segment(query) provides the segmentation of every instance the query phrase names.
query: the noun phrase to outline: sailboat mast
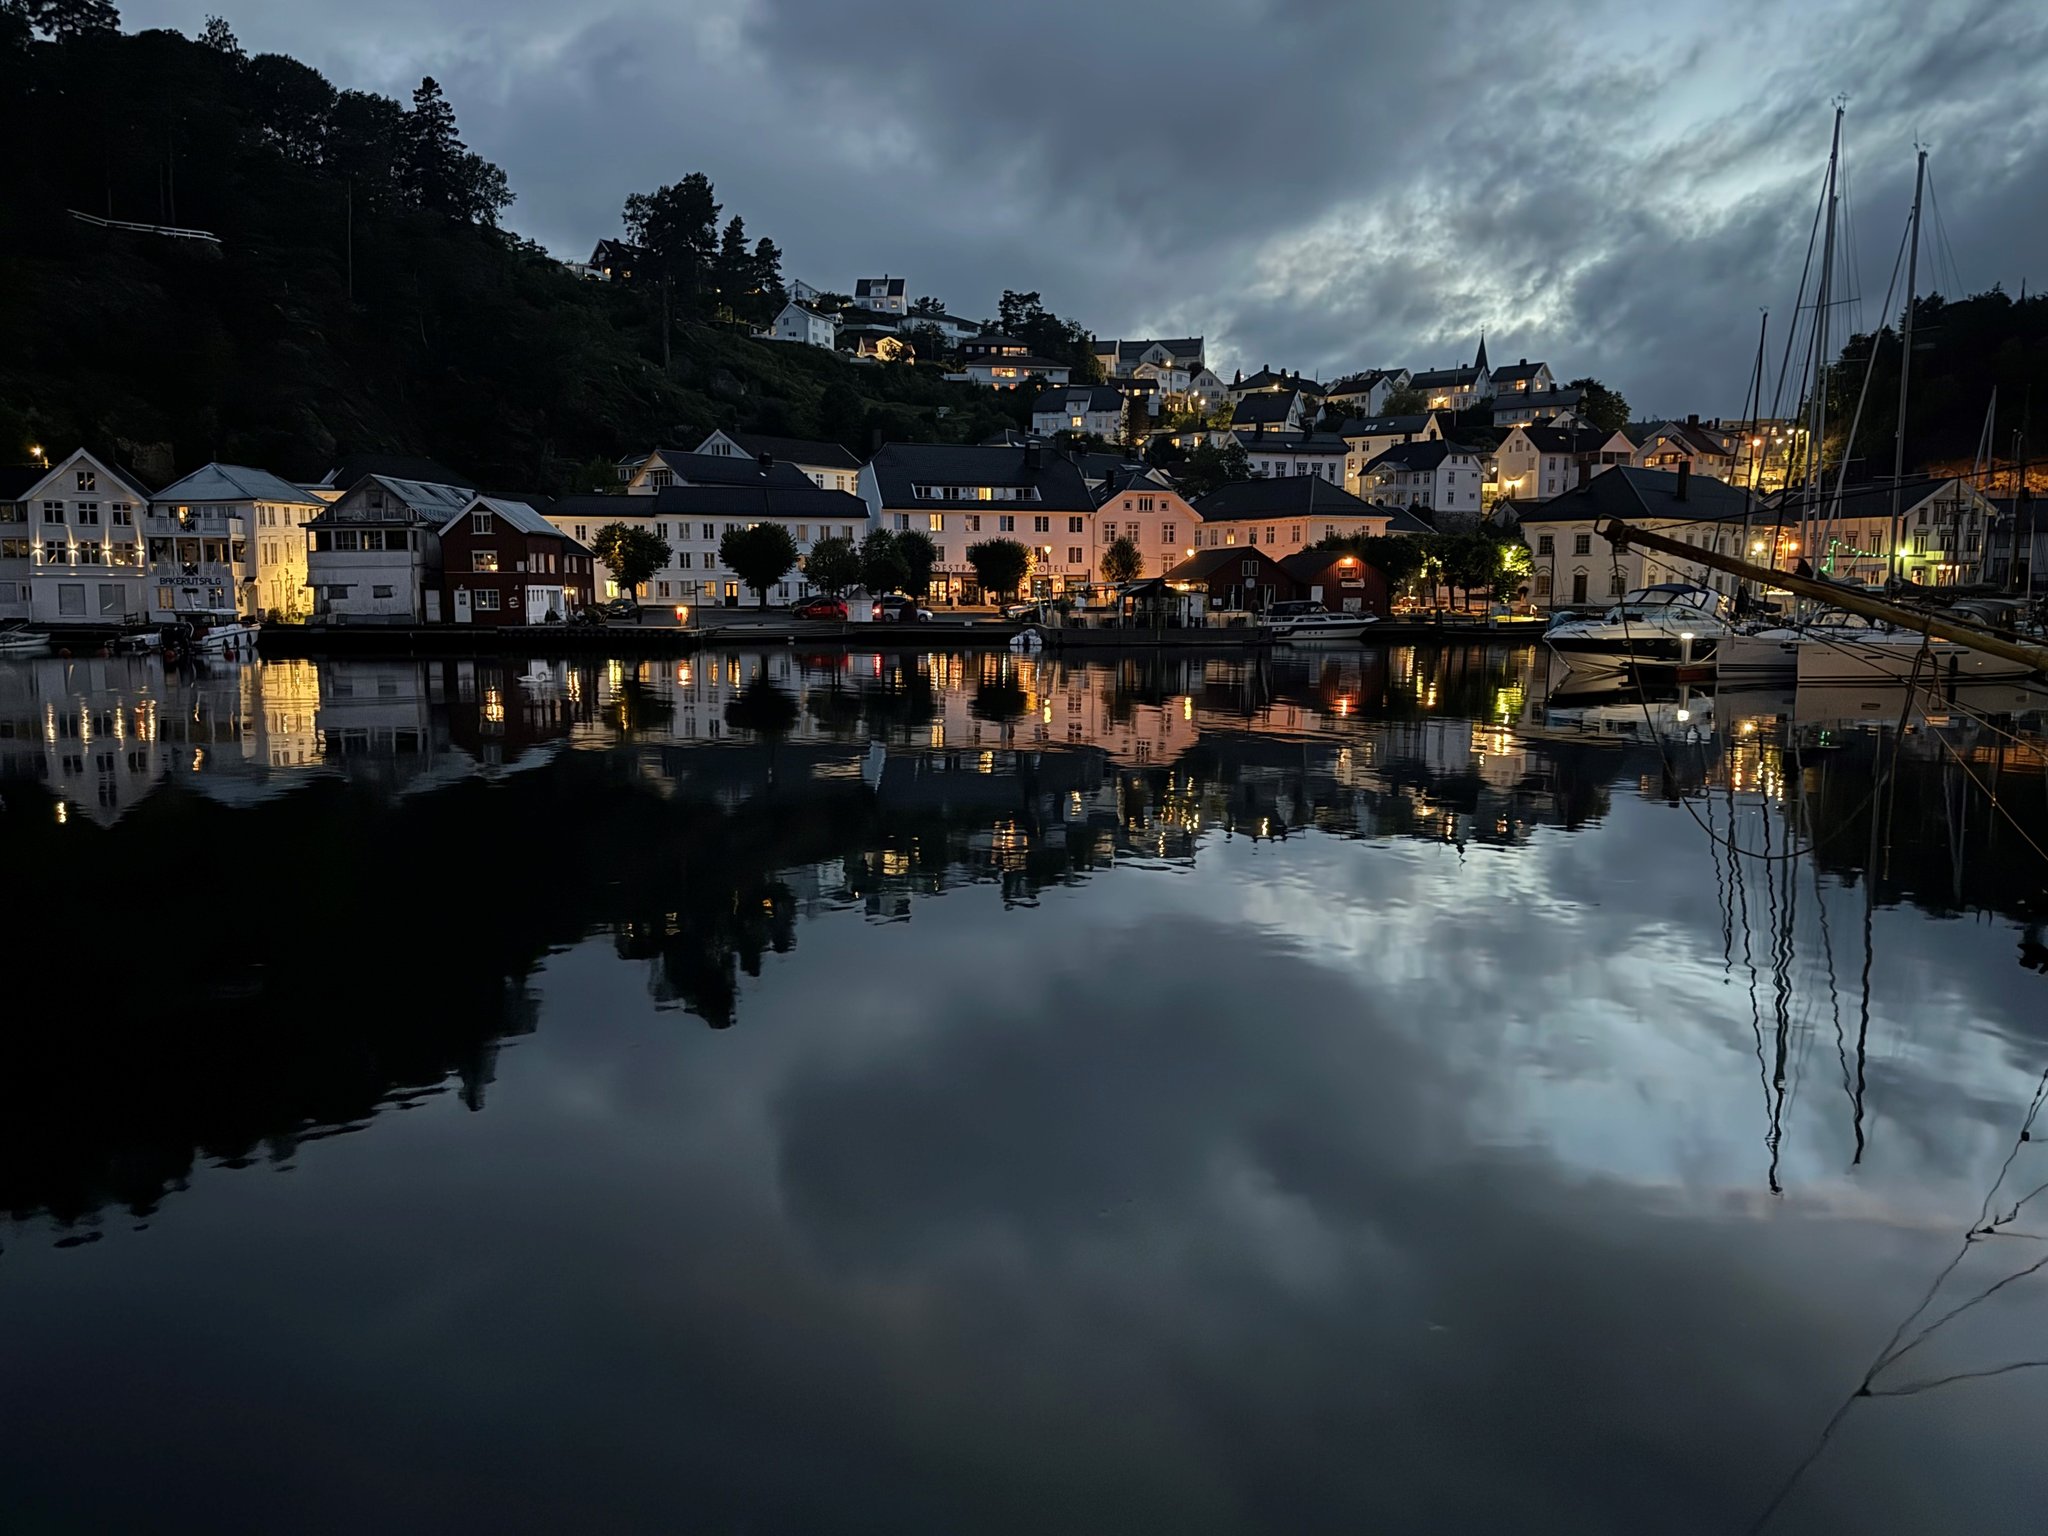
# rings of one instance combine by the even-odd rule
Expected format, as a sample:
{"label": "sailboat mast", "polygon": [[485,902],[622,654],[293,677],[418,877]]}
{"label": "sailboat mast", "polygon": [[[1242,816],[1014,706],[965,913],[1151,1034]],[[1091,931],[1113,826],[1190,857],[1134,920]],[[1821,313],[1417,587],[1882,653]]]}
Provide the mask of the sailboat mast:
{"label": "sailboat mast", "polygon": [[1833,299],[1833,276],[1839,196],[1839,164],[1844,107],[1837,104],[1827,176],[1827,208],[1820,279],[1816,292],[1814,343],[1814,379],[1807,458],[1808,488],[1801,524],[1800,555],[1811,558],[1812,527],[1817,524],[1817,500],[1822,479],[1820,467],[1826,424],[1826,382],[1828,374],[1828,318]]}
{"label": "sailboat mast", "polygon": [[[1749,420],[1747,428],[1749,439],[1750,473],[1746,487],[1740,551],[1745,558],[1749,557],[1752,531],[1752,512],[1761,472],[1761,455],[1764,445],[1759,414],[1765,365],[1768,318],[1767,309],[1761,316],[1759,342],[1753,373]],[[1746,608],[1748,584],[1738,577],[1735,590],[1736,606],[1738,614]]]}
{"label": "sailboat mast", "polygon": [[1891,584],[1897,587],[1901,574],[1900,546],[1903,536],[1902,515],[1902,488],[1905,448],[1906,423],[1917,287],[1917,257],[1921,226],[1922,202],[1927,152],[1922,148],[1918,153],[1908,255],[1908,286],[1901,332],[1900,383],[1891,509]]}

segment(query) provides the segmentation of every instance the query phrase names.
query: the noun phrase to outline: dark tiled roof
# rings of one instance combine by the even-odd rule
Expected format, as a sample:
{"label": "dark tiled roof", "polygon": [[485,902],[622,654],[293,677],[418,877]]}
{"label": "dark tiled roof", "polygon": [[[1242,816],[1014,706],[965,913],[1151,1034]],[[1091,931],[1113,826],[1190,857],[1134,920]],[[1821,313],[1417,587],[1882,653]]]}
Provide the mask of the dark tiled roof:
{"label": "dark tiled roof", "polygon": [[[871,461],[884,507],[954,507],[992,513],[1083,512],[1096,506],[1080,469],[1071,459],[1049,448],[898,443],[885,445]],[[1040,500],[1025,502],[966,500],[934,501],[913,497],[913,484],[973,487],[1037,487]]]}
{"label": "dark tiled roof", "polygon": [[838,470],[858,470],[861,461],[840,443],[801,439],[727,430],[723,434],[756,459],[765,452],[778,461]]}
{"label": "dark tiled roof", "polygon": [[1169,581],[1206,582],[1220,572],[1233,576],[1240,574],[1239,562],[1255,558],[1263,564],[1279,566],[1278,562],[1256,545],[1201,548],[1164,573],[1163,579]]}
{"label": "dark tiled roof", "polygon": [[1263,368],[1258,372],[1230,385],[1233,390],[1264,391],[1294,389],[1306,395],[1320,395],[1324,392],[1322,386],[1314,380],[1295,374],[1282,373]]}
{"label": "dark tiled roof", "polygon": [[1097,342],[1098,356],[1113,348],[1119,363],[1134,362],[1154,346],[1164,347],[1175,359],[1185,362],[1198,361],[1204,354],[1204,337],[1185,338],[1153,338]]}
{"label": "dark tiled roof", "polygon": [[1477,382],[1477,369],[1467,366],[1449,369],[1429,370],[1413,373],[1410,386],[1417,389],[1469,387]]}
{"label": "dark tiled roof", "polygon": [[850,493],[821,489],[801,475],[796,483],[777,482],[764,485],[670,486],[651,496],[614,496],[588,495],[563,497],[547,510],[552,518],[587,518],[595,523],[664,516],[685,521],[695,518],[806,518],[821,521],[866,520],[866,503]]}
{"label": "dark tiled roof", "polygon": [[1081,411],[1092,412],[1121,412],[1124,398],[1117,389],[1106,385],[1056,387],[1042,392],[1033,403],[1034,414]]}
{"label": "dark tiled roof", "polygon": [[1503,382],[1511,383],[1521,379],[1534,379],[1540,370],[1548,366],[1542,362],[1530,363],[1524,360],[1514,364],[1493,368],[1490,373],[1491,380],[1497,384]]}
{"label": "dark tiled roof", "polygon": [[1683,421],[1665,421],[1653,425],[1645,436],[1639,437],[1631,432],[1631,439],[1646,446],[1649,438],[1660,432],[1668,432],[1695,453],[1721,457],[1731,456],[1734,452],[1733,444],[1720,431],[1704,424],[1694,424]]}
{"label": "dark tiled roof", "polygon": [[[756,486],[765,478],[756,457],[696,453],[669,449],[656,450],[664,464],[684,482],[691,485]],[[792,462],[778,458],[768,469],[765,477],[768,483],[792,487],[815,487],[808,477]]]}
{"label": "dark tiled roof", "polygon": [[1523,435],[1538,452],[1552,454],[1595,452],[1604,446],[1615,434],[1595,428],[1566,428],[1530,425],[1519,428]]}
{"label": "dark tiled roof", "polygon": [[1346,443],[1336,435],[1308,433],[1298,430],[1283,431],[1235,432],[1236,440],[1248,453],[1273,452],[1341,457],[1349,451]]}
{"label": "dark tiled roof", "polygon": [[374,475],[393,480],[456,486],[473,490],[478,488],[474,479],[428,457],[370,453],[347,454],[336,461],[321,483],[330,488],[348,490],[365,477]]}
{"label": "dark tiled roof", "polygon": [[1403,433],[1418,434],[1426,429],[1430,418],[1427,414],[1370,418],[1355,418],[1344,421],[1337,434],[1346,438],[1361,436],[1382,436]]}
{"label": "dark tiled roof", "polygon": [[1232,426],[1282,422],[1295,410],[1298,397],[1293,391],[1282,390],[1252,394],[1237,402],[1232,411]]}
{"label": "dark tiled roof", "polygon": [[[1521,523],[1608,518],[1631,519],[1652,518],[1705,522],[1722,522],[1742,519],[1748,499],[1741,489],[1699,474],[1690,475],[1686,500],[1676,499],[1681,476],[1674,473],[1617,465],[1571,489],[1520,513]],[[1758,503],[1751,514],[1767,521],[1776,518]]]}
{"label": "dark tiled roof", "polygon": [[1379,454],[1366,466],[1368,470],[1382,466],[1414,472],[1433,470],[1442,464],[1446,458],[1457,456],[1477,457],[1478,449],[1437,439],[1398,444]]}
{"label": "dark tiled roof", "polygon": [[1225,485],[1196,500],[1194,506],[1205,521],[1253,520],[1268,517],[1313,515],[1376,516],[1381,512],[1317,473],[1246,480]]}

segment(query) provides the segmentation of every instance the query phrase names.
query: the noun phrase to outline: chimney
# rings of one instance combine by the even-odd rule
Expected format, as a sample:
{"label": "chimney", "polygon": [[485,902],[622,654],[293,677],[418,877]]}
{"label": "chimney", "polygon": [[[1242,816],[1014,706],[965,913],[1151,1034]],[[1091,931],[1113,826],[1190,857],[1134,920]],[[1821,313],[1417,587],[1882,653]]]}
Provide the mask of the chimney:
{"label": "chimney", "polygon": [[881,428],[877,427],[870,430],[870,454],[871,458],[879,453],[883,445],[883,433]]}
{"label": "chimney", "polygon": [[1034,438],[1027,440],[1024,448],[1023,467],[1027,474],[1035,475],[1039,473],[1041,466],[1041,451],[1039,441]]}
{"label": "chimney", "polygon": [[772,454],[764,451],[758,455],[758,465],[760,474],[765,478],[769,475],[774,463]]}
{"label": "chimney", "polygon": [[1691,427],[1698,427],[1700,423],[1698,413],[1690,413],[1687,418],[1687,425]]}
{"label": "chimney", "polygon": [[1679,502],[1689,501],[1689,486],[1691,467],[1691,459],[1681,459],[1677,471],[1677,483],[1673,498]]}

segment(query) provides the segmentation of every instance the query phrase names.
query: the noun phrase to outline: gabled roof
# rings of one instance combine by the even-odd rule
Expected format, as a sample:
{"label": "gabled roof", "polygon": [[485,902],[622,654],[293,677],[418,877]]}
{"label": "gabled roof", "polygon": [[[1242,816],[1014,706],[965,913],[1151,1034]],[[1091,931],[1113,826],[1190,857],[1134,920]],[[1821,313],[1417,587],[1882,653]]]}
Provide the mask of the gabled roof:
{"label": "gabled roof", "polygon": [[505,497],[480,495],[471,499],[462,509],[450,516],[440,526],[439,532],[446,534],[467,516],[476,511],[487,511],[520,532],[562,539],[572,544],[576,542],[564,534],[543,516],[541,511],[524,500]]}
{"label": "gabled roof", "polygon": [[906,279],[901,277],[885,277],[856,279],[855,294],[868,296],[903,297],[906,292]]}
{"label": "gabled roof", "polygon": [[1188,337],[1184,338],[1151,338],[1127,340],[1100,341],[1095,344],[1098,356],[1114,354],[1119,364],[1127,362],[1134,363],[1154,346],[1164,347],[1175,358],[1185,361],[1199,360],[1204,355],[1204,337]]}
{"label": "gabled roof", "polygon": [[1257,545],[1233,545],[1199,549],[1165,572],[1162,579],[1168,581],[1206,582],[1219,573],[1236,576],[1241,570],[1240,562],[1254,558],[1264,564],[1279,566],[1280,562]]}
{"label": "gabled roof", "polygon": [[1670,435],[1693,453],[1722,457],[1731,456],[1735,450],[1727,435],[1704,424],[1673,420],[1654,424],[1645,437],[1636,440],[1642,447],[1659,434]]}
{"label": "gabled roof", "polygon": [[1411,378],[1411,387],[1424,390],[1435,388],[1468,388],[1475,385],[1478,377],[1478,371],[1475,367],[1465,366],[1455,368],[1415,372]]}
{"label": "gabled roof", "polygon": [[121,485],[143,500],[147,500],[154,494],[145,482],[110,458],[85,448],[77,448],[60,460],[53,460],[49,468],[33,470],[33,477],[17,499],[23,498],[60,475],[75,471],[76,462],[82,458],[89,459],[92,465],[110,475]]}
{"label": "gabled roof", "polygon": [[[1064,455],[1043,446],[976,446],[898,443],[885,445],[870,462],[884,507],[953,507],[987,513],[1085,512],[1096,505],[1079,467]],[[919,498],[912,495],[912,485],[975,487],[1037,487],[1039,499],[1033,502],[1002,502],[969,498]]]}
{"label": "gabled roof", "polygon": [[595,524],[662,517],[686,521],[699,517],[728,519],[776,517],[848,522],[867,519],[866,503],[850,493],[821,489],[801,475],[796,483],[778,482],[748,486],[670,486],[650,497],[588,494],[562,497],[548,508],[548,516],[556,521],[581,518]]}
{"label": "gabled roof", "polygon": [[1237,426],[1284,422],[1299,408],[1297,403],[1302,398],[1292,390],[1261,392],[1245,396],[1234,405],[1230,424]]}
{"label": "gabled roof", "polygon": [[723,435],[756,460],[764,453],[777,461],[836,470],[858,470],[860,460],[840,443],[820,440],[809,440],[722,429],[710,436]]}
{"label": "gabled roof", "polygon": [[1349,452],[1348,446],[1341,438],[1331,434],[1311,433],[1296,429],[1279,431],[1234,431],[1235,440],[1249,453],[1288,453],[1298,455],[1319,455],[1331,457],[1343,457]]}
{"label": "gabled roof", "polygon": [[1554,454],[1597,452],[1618,434],[1595,428],[1568,428],[1548,426],[1526,425],[1515,429],[1520,432],[1539,453]]}
{"label": "gabled roof", "polygon": [[1331,382],[1326,388],[1327,395],[1363,394],[1368,393],[1395,375],[1396,370],[1372,367]]}
{"label": "gabled roof", "polygon": [[1368,471],[1380,467],[1417,472],[1433,471],[1451,456],[1474,457],[1479,451],[1466,445],[1454,444],[1442,439],[1412,441],[1392,446],[1372,459],[1365,467]]}
{"label": "gabled roof", "polygon": [[1504,365],[1491,370],[1490,377],[1496,384],[1505,382],[1510,384],[1521,379],[1534,379],[1540,370],[1547,369],[1547,364],[1541,362],[1531,363],[1525,359],[1511,365]]}
{"label": "gabled roof", "polygon": [[254,501],[316,506],[326,505],[324,499],[265,470],[219,462],[211,463],[154,493],[152,500],[162,502],[213,502]]}
{"label": "gabled roof", "polygon": [[1293,373],[1276,372],[1263,367],[1258,372],[1230,385],[1233,390],[1264,391],[1293,389],[1305,395],[1320,395],[1324,393],[1322,386],[1312,379]]}
{"label": "gabled roof", "polygon": [[[1090,474],[1089,478],[1102,480],[1097,495],[1104,502],[1113,497],[1137,491],[1155,494],[1180,494],[1168,474],[1142,463],[1120,462],[1100,476]],[[1084,475],[1089,473],[1088,466],[1084,465]]]}
{"label": "gabled roof", "polygon": [[1123,395],[1116,389],[1106,385],[1086,385],[1058,387],[1044,391],[1034,400],[1033,413],[1120,412],[1123,407]]}
{"label": "gabled roof", "polygon": [[472,479],[430,458],[425,457],[375,453],[344,454],[317,484],[346,491],[366,477],[377,476],[416,483],[461,486],[474,490],[478,488]]}
{"label": "gabled roof", "polygon": [[1204,521],[1254,520],[1268,517],[1330,515],[1357,517],[1384,515],[1384,509],[1374,507],[1320,475],[1305,474],[1246,480],[1223,485],[1192,503]]}
{"label": "gabled roof", "polygon": [[1347,438],[1365,436],[1382,436],[1403,433],[1418,434],[1426,430],[1430,419],[1429,414],[1356,418],[1344,420],[1337,435]]}
{"label": "gabled roof", "polygon": [[710,454],[663,448],[655,451],[661,463],[687,485],[756,485],[765,478],[772,483],[816,488],[794,462],[777,459],[764,473],[757,457]]}
{"label": "gabled roof", "polygon": [[383,475],[370,475],[361,478],[336,502],[324,508],[314,522],[359,520],[340,518],[337,514],[362,487],[373,483],[381,487],[417,518],[432,523],[437,529],[451,516],[465,508],[476,495],[475,488],[435,482],[424,482]]}
{"label": "gabled roof", "polygon": [[837,326],[840,322],[839,316],[825,313],[794,299],[787,301],[781,313],[786,313],[793,308],[811,319],[824,321]]}
{"label": "gabled roof", "polygon": [[[1681,477],[1675,473],[1618,465],[1557,496],[1520,512],[1521,523],[1608,518],[1633,519],[1649,518],[1701,522],[1741,520],[1749,500],[1741,489],[1702,475],[1690,475],[1685,501],[1676,499]],[[1778,517],[1757,502],[1750,514],[1770,523]]]}

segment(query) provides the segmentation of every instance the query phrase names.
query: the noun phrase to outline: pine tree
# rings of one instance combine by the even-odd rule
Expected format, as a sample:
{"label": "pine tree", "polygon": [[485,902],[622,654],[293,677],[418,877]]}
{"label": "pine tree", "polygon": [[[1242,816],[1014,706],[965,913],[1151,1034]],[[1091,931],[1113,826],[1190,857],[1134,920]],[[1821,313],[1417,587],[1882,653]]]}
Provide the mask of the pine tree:
{"label": "pine tree", "polygon": [[227,21],[222,17],[209,14],[206,19],[199,41],[204,45],[238,62],[245,60],[246,55],[236,35]]}
{"label": "pine tree", "polygon": [[454,110],[433,77],[424,77],[412,96],[412,108],[405,116],[401,168],[402,181],[408,201],[427,210],[453,215],[457,213],[461,162],[466,150],[458,135]]}
{"label": "pine tree", "polygon": [[768,324],[787,302],[788,295],[781,269],[782,253],[771,239],[762,236],[755,244],[752,260],[752,286],[757,294],[755,318],[762,324]]}
{"label": "pine tree", "polygon": [[713,284],[717,291],[721,308],[738,317],[747,306],[748,291],[751,287],[752,264],[742,216],[735,214],[725,227],[713,270]]}

